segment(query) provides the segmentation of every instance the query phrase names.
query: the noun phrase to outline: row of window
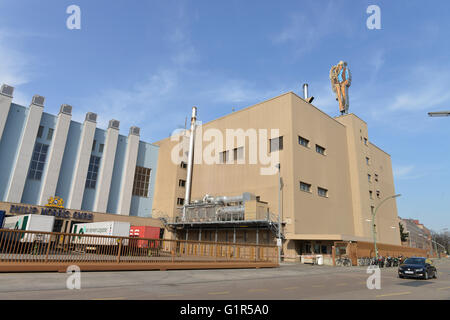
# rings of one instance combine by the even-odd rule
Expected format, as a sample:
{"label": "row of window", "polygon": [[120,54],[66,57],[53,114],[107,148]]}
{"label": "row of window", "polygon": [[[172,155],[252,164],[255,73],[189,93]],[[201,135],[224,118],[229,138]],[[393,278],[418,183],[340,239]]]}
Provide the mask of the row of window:
{"label": "row of window", "polygon": [[[36,142],[31,161],[28,174],[28,179],[36,180],[40,181],[42,177],[43,172],[49,147],[48,145]],[[135,172],[132,194],[137,196],[148,197],[151,169],[143,167],[137,166]],[[89,163],[87,175],[85,183],[85,187],[89,189],[95,189],[100,165],[101,158],[97,156],[91,155]]]}
{"label": "row of window", "polygon": [[[376,193],[377,198],[379,199],[381,198],[381,194],[379,190],[377,190]],[[373,199],[373,191],[369,190],[369,193],[370,199]]]}
{"label": "row of window", "polygon": [[[312,190],[312,185],[308,183],[300,181],[300,190],[305,192],[312,193],[311,188]],[[319,196],[324,197],[328,197],[328,190],[324,188],[320,187],[317,187],[317,192]]]}
{"label": "row of window", "polygon": [[225,151],[219,153],[219,163],[222,164],[229,163],[233,163],[238,160],[243,160],[244,158],[244,150],[243,146],[238,148],[234,148],[233,150],[229,150]]}
{"label": "row of window", "polygon": [[[45,139],[49,140],[52,140],[54,130],[53,128],[49,128],[47,134],[47,138]],[[43,137],[44,127],[45,126],[39,126],[37,136],[38,138],[42,138]]]}
{"label": "row of window", "polygon": [[[310,148],[310,141],[307,139],[300,136],[298,136],[298,143],[303,146],[307,148]],[[325,155],[325,148],[317,144],[316,145],[316,152],[320,154]]]}

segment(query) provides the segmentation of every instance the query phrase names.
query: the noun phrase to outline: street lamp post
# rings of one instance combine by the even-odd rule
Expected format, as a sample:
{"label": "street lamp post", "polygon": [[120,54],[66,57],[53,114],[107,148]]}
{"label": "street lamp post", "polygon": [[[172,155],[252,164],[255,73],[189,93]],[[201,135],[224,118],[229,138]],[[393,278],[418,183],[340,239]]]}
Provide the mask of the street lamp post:
{"label": "street lamp post", "polygon": [[281,247],[282,243],[281,236],[281,172],[280,174],[281,167],[279,162],[276,166],[278,170],[278,227],[277,236],[278,256],[278,262],[280,265],[281,261]]}
{"label": "street lamp post", "polygon": [[395,194],[397,195],[390,196],[386,198],[379,203],[375,209],[372,208],[374,207],[371,207],[372,211],[372,228],[373,234],[374,246],[376,258],[378,261],[378,251],[376,243],[376,230],[375,219],[377,210],[379,209],[381,205],[387,201],[387,200],[396,198],[397,197],[401,196],[401,194]]}

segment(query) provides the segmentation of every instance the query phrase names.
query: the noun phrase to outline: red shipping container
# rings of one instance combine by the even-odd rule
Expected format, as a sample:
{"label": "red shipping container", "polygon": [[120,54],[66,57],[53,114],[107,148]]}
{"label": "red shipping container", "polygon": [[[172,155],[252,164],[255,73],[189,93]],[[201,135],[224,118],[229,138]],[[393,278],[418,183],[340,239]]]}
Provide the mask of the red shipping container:
{"label": "red shipping container", "polygon": [[[156,227],[148,226],[131,226],[130,229],[130,237],[133,238],[157,239],[159,239],[160,235],[160,228]],[[133,246],[135,246],[139,248],[146,248],[150,247],[153,248],[158,247],[159,243],[159,241],[138,240],[134,240],[136,241],[133,241]]]}

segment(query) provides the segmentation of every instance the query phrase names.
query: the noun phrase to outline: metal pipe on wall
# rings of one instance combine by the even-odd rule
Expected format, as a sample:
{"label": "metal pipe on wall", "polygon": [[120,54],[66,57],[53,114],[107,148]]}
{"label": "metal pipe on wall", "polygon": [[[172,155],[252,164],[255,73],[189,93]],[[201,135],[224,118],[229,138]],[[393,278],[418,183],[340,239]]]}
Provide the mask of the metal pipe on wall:
{"label": "metal pipe on wall", "polygon": [[194,156],[195,131],[196,127],[197,108],[195,106],[192,108],[191,125],[191,131],[189,147],[188,161],[187,172],[187,178],[186,187],[185,200],[184,202],[182,219],[184,222],[185,218],[185,212],[186,214],[185,206],[190,204],[191,189],[192,181],[193,162]]}

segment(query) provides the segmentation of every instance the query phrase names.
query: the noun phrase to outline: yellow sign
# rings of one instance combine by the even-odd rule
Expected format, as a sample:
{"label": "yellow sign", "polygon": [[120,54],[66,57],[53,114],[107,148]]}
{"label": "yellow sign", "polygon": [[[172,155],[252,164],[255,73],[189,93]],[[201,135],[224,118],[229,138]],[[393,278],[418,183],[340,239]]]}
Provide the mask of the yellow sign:
{"label": "yellow sign", "polygon": [[48,200],[48,204],[46,204],[46,207],[53,207],[60,208],[64,208],[64,200],[61,198],[56,196],[54,197],[50,197]]}

